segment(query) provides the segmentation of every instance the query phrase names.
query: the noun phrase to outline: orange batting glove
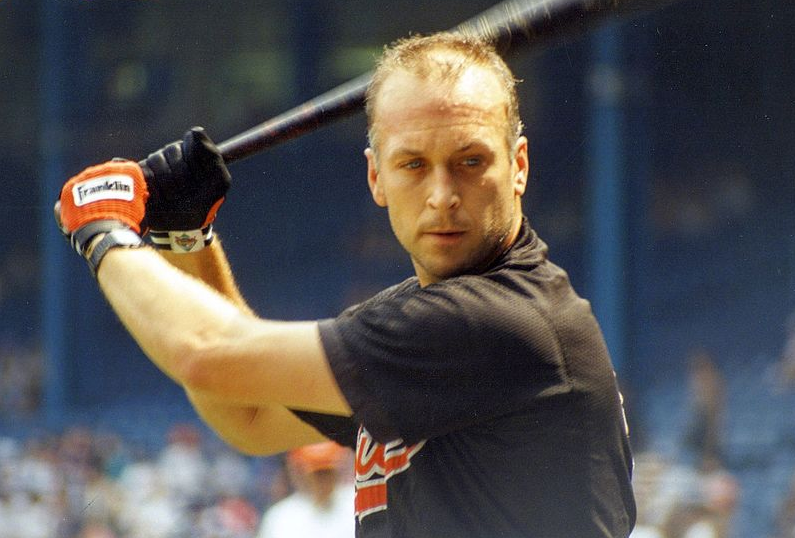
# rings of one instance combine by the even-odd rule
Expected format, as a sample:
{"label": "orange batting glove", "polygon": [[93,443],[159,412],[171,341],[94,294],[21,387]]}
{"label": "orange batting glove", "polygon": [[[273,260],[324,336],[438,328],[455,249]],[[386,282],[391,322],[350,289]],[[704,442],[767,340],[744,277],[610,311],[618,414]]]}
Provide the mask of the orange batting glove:
{"label": "orange batting glove", "polygon": [[140,235],[148,193],[142,170],[136,162],[123,160],[115,160],[90,167],[68,180],[62,189],[60,198],[55,207],[55,214],[58,225],[77,252],[87,260],[94,276],[102,259],[109,249],[116,247],[138,247],[143,245]]}

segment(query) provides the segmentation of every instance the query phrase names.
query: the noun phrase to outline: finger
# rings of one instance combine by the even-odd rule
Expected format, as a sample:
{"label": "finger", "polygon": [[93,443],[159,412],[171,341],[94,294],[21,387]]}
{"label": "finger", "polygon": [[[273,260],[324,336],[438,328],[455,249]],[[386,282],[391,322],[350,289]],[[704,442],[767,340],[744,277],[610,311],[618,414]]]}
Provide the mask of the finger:
{"label": "finger", "polygon": [[62,222],[61,215],[61,204],[60,200],[57,200],[54,205],[53,210],[55,220],[58,227],[64,234],[68,233]]}
{"label": "finger", "polygon": [[217,147],[206,132],[203,127],[194,127],[185,133],[184,142],[184,148],[186,161],[190,163],[195,163],[196,166],[204,170],[221,166],[224,164],[223,158],[220,153]]}

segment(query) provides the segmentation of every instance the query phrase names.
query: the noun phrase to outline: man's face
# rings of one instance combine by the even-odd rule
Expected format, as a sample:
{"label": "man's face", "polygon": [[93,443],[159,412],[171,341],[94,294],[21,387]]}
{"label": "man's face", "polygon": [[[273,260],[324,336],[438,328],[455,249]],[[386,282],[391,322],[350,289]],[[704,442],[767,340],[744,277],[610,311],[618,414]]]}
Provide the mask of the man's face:
{"label": "man's face", "polygon": [[528,168],[527,141],[521,136],[511,149],[506,137],[507,127],[506,98],[494,75],[483,67],[469,67],[454,83],[424,80],[404,71],[397,71],[386,79],[379,93],[374,119],[378,147],[365,151],[368,162],[368,180],[374,200],[379,206],[387,207],[392,228],[398,240],[409,253],[422,286],[453,276],[482,269],[504,250],[514,238],[521,221],[520,198],[526,186]]}

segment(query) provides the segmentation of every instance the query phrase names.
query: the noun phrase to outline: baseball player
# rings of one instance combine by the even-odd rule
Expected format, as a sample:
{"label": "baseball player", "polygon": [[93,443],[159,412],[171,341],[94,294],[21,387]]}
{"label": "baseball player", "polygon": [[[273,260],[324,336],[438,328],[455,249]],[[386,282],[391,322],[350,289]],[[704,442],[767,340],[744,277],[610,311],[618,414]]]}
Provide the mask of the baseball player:
{"label": "baseball player", "polygon": [[[226,441],[249,454],[269,454],[328,439],[356,449],[355,523],[357,537],[587,538],[628,536],[635,522],[635,508],[631,486],[631,455],[619,391],[606,346],[588,302],[575,293],[565,272],[548,260],[548,249],[523,215],[521,201],[528,179],[528,143],[522,132],[513,75],[491,45],[479,39],[448,33],[403,39],[384,51],[367,94],[369,148],[365,150],[368,183],[374,202],[387,209],[393,232],[412,260],[416,275],[327,320],[286,323],[259,318],[248,308],[237,289],[213,225],[231,180],[216,146],[202,129],[191,129],[182,140],[151,154],[143,164],[115,160],[87,169],[64,184],[58,210],[62,229],[89,265],[110,304],[149,358],[183,388],[200,416]],[[141,235],[148,232],[154,248],[146,246]]]}

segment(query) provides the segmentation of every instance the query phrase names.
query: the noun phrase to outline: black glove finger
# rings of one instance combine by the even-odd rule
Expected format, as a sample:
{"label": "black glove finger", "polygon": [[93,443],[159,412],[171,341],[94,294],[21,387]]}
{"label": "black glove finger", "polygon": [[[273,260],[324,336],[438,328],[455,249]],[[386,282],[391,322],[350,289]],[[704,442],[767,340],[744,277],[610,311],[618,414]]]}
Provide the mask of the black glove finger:
{"label": "black glove finger", "polygon": [[181,142],[175,142],[164,147],[161,151],[164,159],[168,166],[172,175],[175,175],[183,173],[186,166]]}
{"label": "black glove finger", "polygon": [[189,165],[186,161],[181,142],[176,142],[166,146],[161,150],[164,159],[168,167],[169,174],[161,179],[163,184],[168,183],[170,188],[167,189],[168,199],[180,199],[184,197],[186,193],[191,192],[195,188]]}
{"label": "black glove finger", "polygon": [[185,132],[183,139],[183,148],[186,160],[195,168],[205,168],[208,162],[212,161],[214,145],[202,127],[194,127]]}
{"label": "black glove finger", "polygon": [[185,133],[183,145],[186,161],[195,173],[208,174],[214,174],[224,183],[228,184],[231,178],[222,156],[218,148],[202,127],[195,127]]}
{"label": "black glove finger", "polygon": [[148,171],[151,177],[147,177],[147,182],[150,189],[156,190],[160,181],[168,181],[168,179],[173,173],[171,161],[166,155],[167,151],[171,153],[174,147],[181,154],[180,142],[174,142],[147,156],[144,162],[146,166],[142,167],[146,176]]}

